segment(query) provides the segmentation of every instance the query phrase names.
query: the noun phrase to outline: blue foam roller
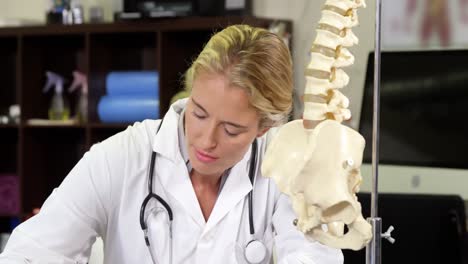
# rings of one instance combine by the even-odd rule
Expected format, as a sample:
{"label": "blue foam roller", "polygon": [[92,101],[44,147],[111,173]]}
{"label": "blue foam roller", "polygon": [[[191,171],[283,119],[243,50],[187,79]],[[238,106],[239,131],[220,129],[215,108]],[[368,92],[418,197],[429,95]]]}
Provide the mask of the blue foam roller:
{"label": "blue foam roller", "polygon": [[121,123],[141,121],[147,119],[159,119],[159,100],[155,98],[143,97],[103,96],[98,103],[98,114],[101,121],[105,123]]}
{"label": "blue foam roller", "polygon": [[159,96],[159,76],[158,72],[154,71],[123,71],[121,72],[110,72],[107,76],[106,80],[106,84],[107,94],[112,96],[133,95],[138,95]]}

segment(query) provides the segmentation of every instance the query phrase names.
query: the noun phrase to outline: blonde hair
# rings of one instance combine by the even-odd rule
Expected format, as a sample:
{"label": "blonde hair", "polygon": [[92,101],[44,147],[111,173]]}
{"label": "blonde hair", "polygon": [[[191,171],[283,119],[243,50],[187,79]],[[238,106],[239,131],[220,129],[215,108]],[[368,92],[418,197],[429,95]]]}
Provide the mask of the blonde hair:
{"label": "blonde hair", "polygon": [[190,91],[194,80],[199,73],[214,73],[223,74],[230,80],[230,85],[244,88],[249,95],[250,103],[258,112],[260,116],[260,128],[282,125],[287,121],[292,108],[293,79],[292,74],[292,61],[289,50],[281,38],[265,29],[252,27],[247,25],[232,25],[213,35],[202,51],[185,74],[185,90]]}

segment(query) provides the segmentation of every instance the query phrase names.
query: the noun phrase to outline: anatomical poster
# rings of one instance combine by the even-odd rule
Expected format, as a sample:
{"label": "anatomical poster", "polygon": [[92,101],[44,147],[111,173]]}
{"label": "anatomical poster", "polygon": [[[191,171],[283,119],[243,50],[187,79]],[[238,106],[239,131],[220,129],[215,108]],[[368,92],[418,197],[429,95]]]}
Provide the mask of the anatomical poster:
{"label": "anatomical poster", "polygon": [[398,49],[402,48],[407,49],[436,48],[459,48],[468,47],[468,0],[382,0],[382,44],[385,49]]}

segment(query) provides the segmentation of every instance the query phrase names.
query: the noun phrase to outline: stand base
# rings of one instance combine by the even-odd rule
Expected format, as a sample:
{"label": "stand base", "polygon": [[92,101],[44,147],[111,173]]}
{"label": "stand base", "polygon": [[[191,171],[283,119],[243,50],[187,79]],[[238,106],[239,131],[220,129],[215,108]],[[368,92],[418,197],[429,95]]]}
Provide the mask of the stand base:
{"label": "stand base", "polygon": [[382,232],[382,219],[380,218],[367,218],[368,223],[371,224],[373,236],[371,241],[370,242],[366,247],[366,264],[381,264],[381,254]]}

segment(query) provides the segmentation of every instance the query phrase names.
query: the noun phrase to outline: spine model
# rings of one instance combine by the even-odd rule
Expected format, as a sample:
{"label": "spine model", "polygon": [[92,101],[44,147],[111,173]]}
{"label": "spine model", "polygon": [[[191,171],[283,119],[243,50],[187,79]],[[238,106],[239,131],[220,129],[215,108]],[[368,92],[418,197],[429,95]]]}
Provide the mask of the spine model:
{"label": "spine model", "polygon": [[348,48],[358,44],[358,39],[351,29],[358,25],[358,20],[357,9],[365,6],[364,0],[327,0],[322,10],[322,15],[317,28],[317,35],[310,49],[310,61],[305,71],[306,80],[306,84],[304,92],[304,105],[303,122],[305,128],[312,129],[320,122],[326,119],[334,120],[341,122],[350,118],[351,114],[349,110],[349,99],[338,90],[349,84],[349,77],[342,68],[354,64],[354,57],[348,49]]}
{"label": "spine model", "polygon": [[306,238],[336,248],[358,250],[363,248],[372,238],[372,227],[362,216],[361,206],[356,195],[362,180],[360,170],[365,143],[364,138],[358,132],[340,123],[351,117],[348,98],[338,91],[349,83],[349,77],[342,68],[353,65],[354,57],[348,49],[359,42],[352,30],[358,23],[357,9],[365,6],[364,0],[327,0],[322,10],[322,15],[317,28],[317,35],[310,49],[310,61],[305,71],[306,83],[304,94],[304,111],[302,120],[294,120],[280,127],[268,146],[262,164],[262,175],[273,179],[281,192],[288,195],[297,218],[294,222],[298,230],[304,233]]}

